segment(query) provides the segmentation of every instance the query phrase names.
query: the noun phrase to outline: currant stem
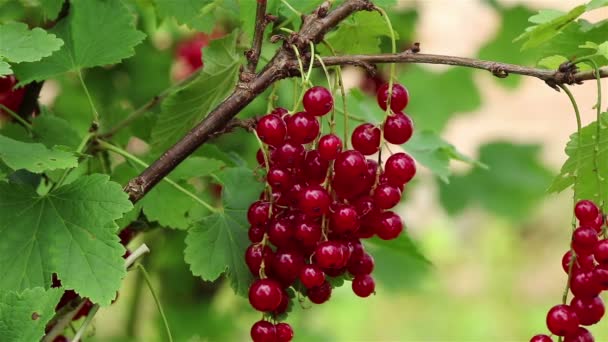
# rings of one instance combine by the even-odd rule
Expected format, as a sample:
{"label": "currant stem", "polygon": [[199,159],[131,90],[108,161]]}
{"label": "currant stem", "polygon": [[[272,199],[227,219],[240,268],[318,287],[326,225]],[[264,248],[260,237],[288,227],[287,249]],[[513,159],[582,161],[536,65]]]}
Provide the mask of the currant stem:
{"label": "currant stem", "polygon": [[80,69],[78,69],[78,76],[81,84],[86,95],[90,105],[93,111],[93,119],[94,123],[99,123],[100,121],[99,114],[95,106],[91,96],[85,82]]}
{"label": "currant stem", "polygon": [[282,3],[291,11],[298,16],[302,17],[302,13],[297,10],[289,4],[289,2],[285,0],[281,0]]}
{"label": "currant stem", "polygon": [[148,273],[142,264],[138,263],[136,266],[141,272],[145,280],[152,295],[160,315],[161,315],[165,329],[169,342],[173,342],[173,338],[171,332],[167,319],[160,301],[157,294],[153,287],[151,280]]}
{"label": "currant stem", "polygon": [[95,315],[99,309],[99,305],[98,304],[94,304],[86,317],[85,321],[83,323],[72,340],[72,342],[79,342],[82,337],[82,336],[92,321]]}
{"label": "currant stem", "polygon": [[[392,24],[388,15],[386,11],[380,7],[376,6],[375,7],[376,10],[381,13],[385,20],[391,36],[391,52],[396,55],[396,40],[395,33],[393,29]],[[389,83],[388,92],[388,97],[386,102],[387,110],[387,116],[390,115],[391,110],[390,108],[392,97],[393,86],[395,75],[395,64],[391,63],[389,67],[390,69]]]}
{"label": "currant stem", "polygon": [[33,129],[33,128],[32,124],[27,121],[20,116],[16,113],[4,105],[0,103],[0,109],[4,110],[7,113],[14,119],[27,128],[30,132],[30,134]]}
{"label": "currant stem", "polygon": [[[75,151],[76,153],[81,154],[85,149],[90,140],[94,135],[93,133],[87,133],[81,141]],[[62,174],[59,180],[53,185],[49,191],[50,191],[62,185],[65,180],[69,174],[73,169],[66,169]]]}

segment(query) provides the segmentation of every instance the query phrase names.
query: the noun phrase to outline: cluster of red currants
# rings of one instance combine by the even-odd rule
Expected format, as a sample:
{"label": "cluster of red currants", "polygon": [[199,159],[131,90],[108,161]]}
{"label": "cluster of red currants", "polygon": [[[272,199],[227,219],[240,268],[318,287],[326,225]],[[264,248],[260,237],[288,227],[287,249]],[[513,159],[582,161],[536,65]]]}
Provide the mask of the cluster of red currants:
{"label": "cluster of red currants", "polygon": [[[12,111],[17,112],[23,100],[25,93],[25,87],[17,88],[13,88],[18,82],[14,75],[8,75],[6,76],[0,77],[0,104],[6,107]],[[1,106],[0,109],[0,118],[4,115],[8,115]]]}
{"label": "cluster of red currants", "polygon": [[[605,307],[599,293],[608,289],[608,239],[599,239],[600,234],[606,236],[602,229],[605,221],[603,213],[592,201],[582,200],[575,204],[575,215],[579,222],[579,227],[575,229],[572,235],[571,250],[565,253],[562,259],[562,267],[569,276],[569,288],[574,296],[568,305],[564,304],[555,306],[549,310],[546,321],[549,331],[558,336],[564,337],[564,342],[593,342],[594,338],[590,332],[580,325],[588,326],[598,323],[604,315]],[[549,342],[553,339],[546,335],[535,335],[530,342]]]}
{"label": "cluster of red currants", "polygon": [[[332,278],[351,280],[354,293],[360,297],[369,297],[375,290],[375,282],[371,275],[374,268],[374,259],[364,248],[360,239],[369,238],[375,235],[384,240],[394,239],[403,231],[403,224],[399,215],[390,210],[400,201],[405,184],[413,178],[416,172],[415,160],[405,153],[396,153],[389,157],[383,168],[380,156],[377,161],[365,157],[379,152],[384,138],[389,143],[402,144],[410,139],[413,129],[412,120],[402,112],[408,102],[408,92],[401,84],[394,84],[390,101],[391,112],[381,127],[366,122],[355,128],[351,138],[353,150],[344,149],[343,141],[332,132],[321,136],[319,119],[333,109],[333,99],[330,91],[322,87],[312,87],[303,96],[304,111],[292,114],[279,107],[258,120],[256,132],[265,147],[258,151],[258,163],[268,169],[266,177],[267,186],[260,198],[249,207],[248,213],[250,245],[245,254],[246,263],[256,279],[249,288],[249,301],[256,310],[266,313],[265,318],[275,320],[288,309],[291,302],[290,294],[305,296],[313,303],[320,304],[329,300],[332,292]],[[250,334],[254,341],[290,341],[294,335],[291,326],[285,323],[274,324],[263,319],[254,324]],[[379,106],[386,111],[390,85],[384,85],[379,89],[377,97]]]}

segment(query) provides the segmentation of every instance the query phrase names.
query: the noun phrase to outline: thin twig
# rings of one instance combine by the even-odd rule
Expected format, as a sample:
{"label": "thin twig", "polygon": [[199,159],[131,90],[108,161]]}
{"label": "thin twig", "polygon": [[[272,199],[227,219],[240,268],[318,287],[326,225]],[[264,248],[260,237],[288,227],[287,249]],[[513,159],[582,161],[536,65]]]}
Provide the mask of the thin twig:
{"label": "thin twig", "polygon": [[248,60],[247,72],[251,73],[255,73],[261,52],[262,45],[264,33],[268,20],[266,14],[267,0],[257,1],[257,5],[256,14],[254,34],[252,44],[252,48],[246,52],[246,56]]}

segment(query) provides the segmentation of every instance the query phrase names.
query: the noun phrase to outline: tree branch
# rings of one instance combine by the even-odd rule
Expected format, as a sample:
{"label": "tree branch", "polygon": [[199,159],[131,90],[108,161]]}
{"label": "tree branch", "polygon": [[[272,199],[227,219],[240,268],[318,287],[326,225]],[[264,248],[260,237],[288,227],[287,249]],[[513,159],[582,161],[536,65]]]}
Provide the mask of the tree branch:
{"label": "tree branch", "polygon": [[268,18],[266,14],[267,0],[258,0],[257,4],[255,26],[254,36],[253,37],[252,48],[245,53],[247,58],[249,62],[247,68],[247,72],[251,73],[255,73],[257,65],[259,60],[265,28],[268,23],[270,18]]}

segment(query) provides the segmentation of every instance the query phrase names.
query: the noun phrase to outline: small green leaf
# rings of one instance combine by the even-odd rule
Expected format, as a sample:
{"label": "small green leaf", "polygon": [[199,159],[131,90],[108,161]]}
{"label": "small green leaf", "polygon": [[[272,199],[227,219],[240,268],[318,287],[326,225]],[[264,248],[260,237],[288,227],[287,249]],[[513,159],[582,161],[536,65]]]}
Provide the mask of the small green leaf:
{"label": "small green leaf", "polygon": [[66,146],[74,150],[78,147],[82,139],[77,131],[65,120],[53,115],[43,108],[43,114],[35,118],[32,122],[34,137],[35,141],[42,143],[48,148],[52,148],[56,146]]}
{"label": "small green leaf", "polygon": [[606,6],[608,6],[608,0],[591,0],[586,6],[586,10],[589,11]]}
{"label": "small green leaf", "polygon": [[0,279],[0,289],[12,291],[39,286],[48,288],[51,284],[51,273],[57,273],[65,289],[73,289],[82,296],[89,297],[93,302],[108,306],[114,298],[126,273],[123,260],[124,248],[119,241],[114,221],[133,207],[120,185],[109,181],[109,176],[96,174],[78,178],[74,182],[57,188],[45,195],[39,195],[30,187],[18,184],[0,183],[0,236],[0,263],[3,267],[4,275]]}
{"label": "small green leaf", "polygon": [[[579,59],[588,58],[594,60],[597,64],[602,65],[607,64],[608,58],[608,41],[604,42],[600,44],[597,44],[593,42],[588,41],[584,44],[578,47],[585,49],[591,49],[596,51],[592,54],[588,55],[579,57]],[[583,62],[584,63],[592,65],[591,63]]]}
{"label": "small green leaf", "polygon": [[[208,32],[215,22],[209,23],[209,19],[211,18],[204,16],[209,12],[204,10],[204,7],[213,3],[213,0],[185,0],[181,1],[171,0],[154,0],[158,14],[161,18],[172,17],[176,19],[178,23],[187,25],[199,31]],[[255,12],[253,12],[253,16],[255,16]]]}
{"label": "small green leaf", "polygon": [[557,70],[561,64],[568,61],[569,60],[565,57],[560,55],[552,55],[554,56],[549,56],[542,59],[536,64],[540,67],[541,67],[552,70]]}
{"label": "small green leaf", "polygon": [[337,52],[342,53],[361,54],[380,53],[380,39],[382,36],[391,37],[384,18],[378,12],[357,12],[348,19],[344,21],[339,25],[337,30],[327,35],[327,39]]}
{"label": "small green leaf", "polygon": [[72,168],[78,165],[76,155],[57,149],[47,149],[44,145],[37,143],[27,143],[11,139],[7,137],[0,135],[0,160],[3,160],[8,166],[14,170],[25,169],[35,173],[39,173],[48,170]]}
{"label": "small green leaf", "polygon": [[21,292],[7,291],[0,291],[0,335],[4,341],[21,342],[39,341],[45,333],[46,324],[52,319],[55,313],[55,307],[63,293],[63,289],[57,288],[53,288],[46,290],[41,287],[34,287]]}
{"label": "small green leaf", "polygon": [[6,62],[2,60],[0,60],[0,76],[13,74],[13,72],[9,64]]}
{"label": "small green leaf", "polygon": [[46,19],[56,19],[61,9],[64,2],[64,0],[39,0],[43,11],[43,15],[44,15]]}
{"label": "small green leaf", "polygon": [[256,201],[263,188],[263,184],[258,181],[251,169],[243,167],[237,167],[233,168],[227,168],[217,173],[216,179],[222,184],[222,200],[225,207],[237,210],[246,210],[252,202]]}
{"label": "small green leaf", "polygon": [[29,62],[39,61],[44,57],[50,56],[53,52],[58,50],[64,44],[62,40],[40,28],[35,28],[30,31],[25,23],[11,22],[0,26],[0,57],[14,63]]}
{"label": "small green leaf", "polygon": [[225,163],[216,159],[195,156],[188,158],[177,166],[170,174],[172,179],[188,180],[188,179],[196,177],[205,177],[218,171],[224,167]]}
{"label": "small green leaf", "polygon": [[557,15],[556,12],[539,12],[539,15],[531,17],[529,21],[539,24],[529,28],[522,34],[513,40],[515,42],[520,41],[524,41],[521,49],[524,50],[530,48],[536,47],[556,36],[561,30],[576,19],[585,12],[586,8],[585,5],[581,5],[574,8],[566,14],[561,15]]}

